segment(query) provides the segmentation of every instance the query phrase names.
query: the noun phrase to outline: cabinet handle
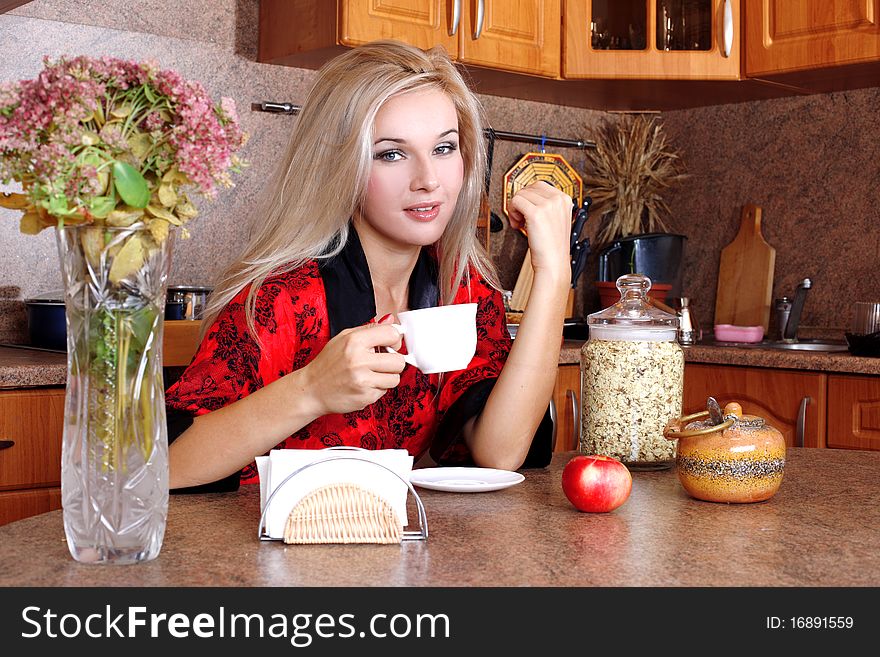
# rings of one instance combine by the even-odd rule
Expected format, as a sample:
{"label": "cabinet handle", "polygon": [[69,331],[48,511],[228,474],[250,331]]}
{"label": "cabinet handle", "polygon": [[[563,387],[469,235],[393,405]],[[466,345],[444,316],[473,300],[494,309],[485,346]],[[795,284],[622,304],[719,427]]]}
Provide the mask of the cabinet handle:
{"label": "cabinet handle", "polygon": [[0,440],[0,450],[8,449],[9,448],[13,447],[15,443],[14,442],[13,440]]}
{"label": "cabinet handle", "polygon": [[555,451],[557,439],[557,434],[558,420],[557,411],[554,399],[551,396],[549,409],[550,413],[552,427],[551,446],[551,451]]}
{"label": "cabinet handle", "polygon": [[453,0],[452,18],[449,31],[449,36],[454,36],[457,32],[460,23],[461,17],[461,0]]}
{"label": "cabinet handle", "polygon": [[732,4],[731,0],[725,0],[723,11],[723,45],[721,55],[726,58],[730,56],[732,50],[734,34],[733,15]]}
{"label": "cabinet handle", "polygon": [[795,447],[804,447],[804,440],[806,415],[807,405],[811,402],[811,398],[809,396],[805,396],[801,400],[797,417],[795,443]]}
{"label": "cabinet handle", "polygon": [[566,398],[570,400],[571,404],[573,421],[573,429],[572,436],[575,442],[575,445],[579,444],[579,412],[576,393],[569,389],[566,392]]}
{"label": "cabinet handle", "polygon": [[484,18],[485,8],[484,0],[478,0],[477,5],[476,28],[474,34],[474,40],[479,39],[482,31]]}

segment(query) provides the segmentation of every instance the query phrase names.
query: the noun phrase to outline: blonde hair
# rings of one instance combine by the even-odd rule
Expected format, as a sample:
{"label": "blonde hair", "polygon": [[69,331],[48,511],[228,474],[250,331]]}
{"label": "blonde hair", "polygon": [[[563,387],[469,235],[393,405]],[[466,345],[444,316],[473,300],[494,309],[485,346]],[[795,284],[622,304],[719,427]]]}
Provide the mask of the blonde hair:
{"label": "blonde hair", "polygon": [[372,132],[377,112],[390,97],[414,91],[438,88],[450,97],[456,109],[465,176],[452,218],[437,245],[441,303],[450,303],[471,265],[494,287],[501,288],[493,264],[474,233],[483,189],[486,160],[482,107],[443,48],[438,46],[426,51],[395,41],[376,41],[343,53],[322,67],[306,99],[275,182],[267,187],[267,198],[259,214],[249,242],[240,258],[222,273],[204,315],[202,335],[231,300],[250,284],[246,307],[247,326],[256,337],[254,318],[257,292],[268,277],[298,268],[309,260],[334,257],[341,251],[348,237],[349,221],[365,198],[372,160]]}

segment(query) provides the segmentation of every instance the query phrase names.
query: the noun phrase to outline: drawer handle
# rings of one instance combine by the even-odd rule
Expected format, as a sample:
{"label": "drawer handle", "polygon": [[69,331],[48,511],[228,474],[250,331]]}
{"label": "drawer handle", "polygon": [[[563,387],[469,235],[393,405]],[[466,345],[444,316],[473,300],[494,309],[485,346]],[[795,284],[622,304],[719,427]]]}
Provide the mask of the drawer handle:
{"label": "drawer handle", "polygon": [[457,32],[461,18],[461,0],[454,0],[453,5],[451,25],[448,34],[454,37]]}
{"label": "drawer handle", "polygon": [[730,56],[732,50],[734,34],[733,14],[731,0],[725,0],[723,11],[723,26],[722,30],[723,36],[723,47],[721,52],[722,56],[726,58]]}
{"label": "drawer handle", "polygon": [[796,427],[795,446],[798,447],[804,447],[805,429],[807,406],[811,401],[810,396],[805,396],[801,400],[797,417]]}
{"label": "drawer handle", "polygon": [[[575,392],[570,389],[566,390],[566,396],[569,400],[571,404],[573,425],[572,436],[576,447],[579,443],[579,437],[580,433],[579,426],[580,425],[579,418],[579,412],[577,396]],[[570,444],[567,449],[571,447]]]}
{"label": "drawer handle", "polygon": [[13,447],[15,443],[14,442],[13,440],[0,440],[0,450],[8,449],[9,448]]}
{"label": "drawer handle", "polygon": [[474,34],[473,38],[476,40],[480,38],[482,32],[484,20],[485,8],[484,4],[485,0],[478,0],[477,6],[477,10],[476,25]]}

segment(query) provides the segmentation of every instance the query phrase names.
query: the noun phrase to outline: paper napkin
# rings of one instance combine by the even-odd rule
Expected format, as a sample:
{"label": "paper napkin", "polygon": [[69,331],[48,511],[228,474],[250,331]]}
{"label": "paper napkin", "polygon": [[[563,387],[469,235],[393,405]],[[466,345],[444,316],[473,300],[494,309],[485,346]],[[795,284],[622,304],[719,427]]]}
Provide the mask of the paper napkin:
{"label": "paper napkin", "polygon": [[[309,449],[283,449],[271,451],[268,456],[261,456],[256,459],[260,481],[261,513],[264,509],[269,497],[276,488],[283,485],[273,498],[266,516],[265,531],[270,538],[279,539],[283,537],[286,520],[292,508],[307,495],[318,488],[333,484],[345,483],[354,484],[374,493],[388,502],[404,526],[408,525],[406,505],[409,478],[414,458],[404,449],[369,450]],[[306,468],[283,483],[289,475],[308,464],[340,457],[346,458]],[[389,468],[391,472],[369,462],[377,463]]]}

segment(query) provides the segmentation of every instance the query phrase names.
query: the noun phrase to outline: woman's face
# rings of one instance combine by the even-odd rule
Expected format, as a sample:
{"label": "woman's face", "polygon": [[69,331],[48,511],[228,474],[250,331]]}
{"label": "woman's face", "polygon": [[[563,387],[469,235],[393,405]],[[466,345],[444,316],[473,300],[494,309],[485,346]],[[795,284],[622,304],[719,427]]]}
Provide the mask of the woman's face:
{"label": "woman's face", "polygon": [[380,236],[394,245],[423,246],[437,242],[452,217],[462,184],[464,167],[459,145],[457,113],[450,96],[438,90],[423,90],[392,97],[378,110],[373,133],[373,159],[365,202],[360,211],[360,218]]}

